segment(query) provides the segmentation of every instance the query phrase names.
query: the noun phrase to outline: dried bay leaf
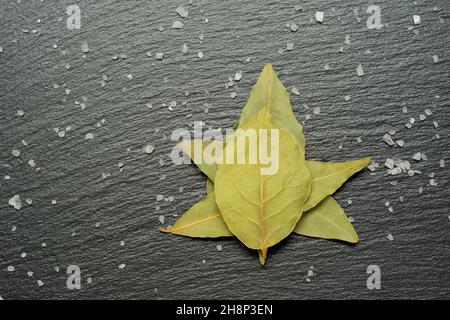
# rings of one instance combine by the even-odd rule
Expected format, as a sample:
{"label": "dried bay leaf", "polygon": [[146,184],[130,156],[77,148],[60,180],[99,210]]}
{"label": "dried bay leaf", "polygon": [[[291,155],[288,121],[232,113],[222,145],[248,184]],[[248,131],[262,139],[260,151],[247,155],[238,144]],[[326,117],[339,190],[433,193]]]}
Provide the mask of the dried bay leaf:
{"label": "dried bay leaf", "polygon": [[[347,226],[350,222],[342,217],[345,213],[336,201],[329,196],[340,187],[345,181],[349,177],[363,168],[370,161],[370,157],[347,162],[332,162],[306,161],[308,167],[311,175],[311,191],[305,206],[308,204],[309,208],[302,216],[294,230],[295,233],[311,237],[321,238],[324,233],[321,226],[326,229],[326,239],[335,239],[354,243],[358,241],[357,235],[352,226]],[[190,156],[192,141],[183,142],[181,149]],[[330,183],[324,187],[323,192],[320,192],[322,183],[329,181]],[[214,183],[212,179],[207,178],[209,183]],[[333,169],[339,173],[333,176]],[[307,217],[306,223],[301,222]],[[332,179],[337,179],[337,181],[332,181]],[[320,179],[322,176],[327,178]],[[211,170],[207,172],[215,172]],[[315,183],[319,184],[316,187]],[[210,142],[204,143],[209,144]]]}
{"label": "dried bay leaf", "polygon": [[295,233],[306,236],[319,238],[340,240],[352,243],[358,243],[358,236],[343,210],[340,206],[331,196],[328,196],[316,206],[310,210],[306,211],[297,225],[294,230]]}
{"label": "dried bay leaf", "polygon": [[[217,204],[224,220],[232,233],[249,248],[260,250],[265,259],[267,253],[267,249],[279,242],[291,233],[301,216],[303,205],[309,195],[310,183],[311,178],[302,152],[296,140],[284,129],[279,129],[279,169],[275,174],[266,176],[261,174],[261,163],[249,164],[226,163],[218,165],[214,183]],[[244,124],[240,126],[243,130],[250,129],[277,129],[271,120],[270,108],[264,107]],[[237,142],[239,135],[233,137],[234,143],[226,143],[225,153],[231,152],[238,153]],[[249,158],[249,149],[245,148],[246,158]],[[268,144],[272,143],[271,138],[268,138]]]}
{"label": "dried bay leaf", "polygon": [[214,182],[209,178],[207,178],[206,187],[207,194],[209,194],[213,192],[214,190]]}
{"label": "dried bay leaf", "polygon": [[303,153],[305,153],[305,140],[302,127],[296,119],[292,109],[288,92],[278,77],[271,64],[270,63],[265,65],[256,83],[253,87],[250,95],[241,113],[239,123],[239,127],[246,123],[249,119],[259,112],[263,107],[269,107],[273,122],[275,126],[286,129],[297,141],[300,146]]}
{"label": "dried bay leaf", "polygon": [[312,183],[311,186],[311,191],[304,208],[305,212],[306,211],[314,207],[326,197],[326,196],[331,195],[349,178],[354,174],[362,169],[371,161],[371,157],[367,157],[358,160],[345,162],[333,162],[307,161],[307,164],[311,174]]}
{"label": "dried bay leaf", "polygon": [[217,206],[214,192],[211,192],[207,197],[194,205],[179,218],[171,229],[160,228],[160,231],[184,236],[204,238],[212,238],[233,236],[222,218],[220,210]]}
{"label": "dried bay leaf", "polygon": [[[371,160],[371,156],[356,160],[345,162],[324,162],[312,160],[307,160],[306,163],[311,175],[311,189],[310,194],[304,206],[304,211],[311,209],[324,199],[326,196],[331,195],[347,180],[353,175],[364,168]],[[209,179],[214,181],[216,169],[217,165],[199,164],[194,162],[199,168],[203,172],[208,175]],[[180,149],[191,157],[194,151],[194,141],[184,141],[178,144]],[[215,141],[203,141],[203,147],[205,147],[211,143],[218,143]]]}

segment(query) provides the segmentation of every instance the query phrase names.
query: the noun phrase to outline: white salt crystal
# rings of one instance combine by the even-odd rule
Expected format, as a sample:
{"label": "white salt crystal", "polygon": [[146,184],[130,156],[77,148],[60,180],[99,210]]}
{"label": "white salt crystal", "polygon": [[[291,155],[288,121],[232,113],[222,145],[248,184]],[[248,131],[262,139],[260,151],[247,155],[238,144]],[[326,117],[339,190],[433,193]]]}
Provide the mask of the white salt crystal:
{"label": "white salt crystal", "polygon": [[397,140],[396,143],[399,147],[403,147],[404,145],[404,141],[402,140]]}
{"label": "white salt crystal", "polygon": [[189,49],[187,44],[185,42],[182,46],[182,53],[184,54],[188,53],[188,51]]}
{"label": "white salt crystal", "polygon": [[439,57],[437,55],[433,55],[433,59],[434,63],[438,63],[439,61]]}
{"label": "white salt crystal", "polygon": [[126,266],[127,265],[123,263],[119,265],[118,268],[120,269],[124,269]]}
{"label": "white salt crystal", "polygon": [[84,53],[88,53],[90,49],[89,48],[88,43],[85,41],[83,41],[81,45],[81,51]]}
{"label": "white salt crystal", "polygon": [[41,280],[37,280],[37,283],[39,287],[42,287],[44,284],[45,283]]}
{"label": "white salt crystal", "polygon": [[313,114],[318,115],[319,115],[321,110],[320,107],[315,107],[313,110]]}
{"label": "white salt crystal", "polygon": [[162,224],[164,224],[165,219],[163,215],[160,215],[159,218],[159,222]]}
{"label": "white salt crystal", "polygon": [[240,81],[242,78],[242,71],[239,71],[235,73],[234,78],[235,81]]}
{"label": "white salt crystal", "polygon": [[188,10],[181,6],[180,6],[178,7],[177,7],[176,11],[179,16],[183,18],[189,17],[188,16]]}
{"label": "white salt crystal", "polygon": [[85,139],[88,140],[93,140],[94,136],[94,134],[92,133],[88,133],[85,135]]}
{"label": "white salt crystal", "polygon": [[290,23],[289,27],[292,32],[296,32],[299,28],[297,24],[294,23]]}
{"label": "white salt crystal", "polygon": [[420,161],[422,156],[421,152],[416,152],[418,153],[415,153],[412,157],[413,160]]}
{"label": "white salt crystal", "polygon": [[421,19],[419,15],[413,15],[413,21],[415,25],[417,25],[421,24]]}
{"label": "white salt crystal", "polygon": [[164,54],[160,52],[159,52],[155,54],[155,58],[158,60],[162,60],[164,56]]}
{"label": "white salt crystal", "polygon": [[388,172],[392,175],[397,175],[401,173],[402,171],[403,170],[399,167],[395,167],[395,168],[389,170]]}
{"label": "white salt crystal", "polygon": [[391,241],[393,241],[394,238],[392,234],[390,232],[387,236],[387,238]]}
{"label": "white salt crystal", "polygon": [[291,91],[293,94],[298,96],[300,94],[298,89],[296,87],[292,87],[291,90]]}
{"label": "white salt crystal", "polygon": [[390,169],[393,169],[394,167],[394,162],[391,158],[387,158],[384,165],[386,165],[384,166]]}
{"label": "white salt crystal", "polygon": [[357,75],[360,77],[364,75],[364,72],[361,64],[360,63],[357,67],[356,72],[357,70]]}
{"label": "white salt crystal", "polygon": [[172,28],[176,29],[180,29],[183,28],[184,24],[181,21],[177,20],[173,22],[172,27]]}
{"label": "white salt crystal", "polygon": [[221,252],[222,250],[222,245],[216,245],[216,247],[217,251]]}
{"label": "white salt crystal", "polygon": [[7,267],[7,271],[10,272],[14,272],[15,271],[15,267],[11,265]]}
{"label": "white salt crystal", "polygon": [[146,154],[150,154],[153,153],[154,149],[155,149],[154,145],[150,144],[149,144],[144,147],[144,151]]}
{"label": "white salt crystal", "polygon": [[8,202],[10,206],[14,207],[16,210],[20,210],[22,205],[21,204],[21,200],[19,195],[14,195]]}
{"label": "white salt crystal", "polygon": [[19,150],[15,149],[12,150],[12,155],[15,157],[19,157],[21,153]]}
{"label": "white salt crystal", "polygon": [[316,11],[315,14],[315,20],[320,23],[322,23],[324,19],[324,12],[322,11]]}

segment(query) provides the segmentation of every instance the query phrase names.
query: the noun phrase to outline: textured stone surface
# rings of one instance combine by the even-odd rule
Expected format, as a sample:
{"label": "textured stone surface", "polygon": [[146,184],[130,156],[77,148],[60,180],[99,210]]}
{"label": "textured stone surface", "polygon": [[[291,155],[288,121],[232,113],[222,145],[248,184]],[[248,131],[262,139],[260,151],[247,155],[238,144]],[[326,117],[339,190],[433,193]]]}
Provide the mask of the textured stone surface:
{"label": "textured stone surface", "polygon": [[[194,1],[194,6],[176,1],[77,1],[82,11],[81,30],[66,29],[66,1],[0,1],[0,196],[0,296],[5,299],[18,298],[244,298],[311,299],[324,298],[449,298],[450,294],[449,129],[449,57],[449,1],[378,1],[384,26],[379,30],[367,29],[367,4],[360,1]],[[353,247],[339,242],[291,236],[271,251],[266,267],[259,266],[257,256],[235,240],[199,240],[159,234],[160,214],[169,225],[203,195],[205,177],[192,165],[174,166],[168,156],[173,146],[171,132],[197,119],[212,127],[232,127],[263,65],[271,60],[285,86],[298,88],[299,96],[291,94],[296,117],[304,123],[308,158],[340,161],[372,155],[380,165],[372,175],[366,168],[335,195],[353,221],[361,242]],[[389,176],[383,166],[386,158],[408,159],[421,174]],[[66,268],[73,263],[81,268],[82,290],[66,289]],[[381,267],[382,290],[368,290],[366,268],[372,263]],[[404,148],[387,146],[382,136],[390,130],[395,130],[394,140],[405,140]],[[22,198],[22,208],[17,210],[7,204],[16,193]],[[228,90],[225,83],[242,69],[242,79]],[[190,11],[185,20],[175,12],[180,3]],[[429,160],[416,162],[410,158],[417,152],[425,152]],[[315,11],[324,11],[324,23],[315,22]],[[71,127],[61,139],[53,129]],[[157,195],[174,196],[174,202],[156,200]],[[147,143],[156,146],[152,155],[142,151]],[[288,20],[299,25],[295,33],[285,26]],[[418,120],[425,108],[434,113],[422,121]],[[175,19],[185,23],[182,29],[171,28]],[[417,120],[410,130],[404,126],[412,116]],[[421,15],[421,25],[413,25],[413,14]],[[357,65],[361,64],[365,75],[357,77]],[[81,47],[86,40],[90,52],[83,53]],[[429,184],[431,172],[438,185],[434,187]],[[307,281],[309,267],[314,266],[314,275]],[[172,112],[167,107],[171,101],[178,101]],[[154,58],[158,52],[165,53],[162,61]],[[109,78],[104,87],[100,85],[104,74]],[[182,53],[183,42],[190,48],[187,54]],[[394,209],[392,214],[384,204],[387,200]],[[21,151],[19,158],[12,155],[13,148]],[[94,133],[93,140],[85,140],[88,133]],[[286,51],[287,43],[293,43],[293,50]],[[111,57],[126,53],[127,59]],[[27,163],[31,158],[36,162],[34,168]],[[438,166],[441,159],[445,159],[445,168]],[[433,62],[433,55],[439,56],[439,63]],[[86,104],[84,111],[75,101]],[[302,12],[293,8],[301,3]],[[320,105],[320,114],[312,113]],[[353,9],[358,9],[359,23]],[[350,44],[343,43],[350,34]]]}

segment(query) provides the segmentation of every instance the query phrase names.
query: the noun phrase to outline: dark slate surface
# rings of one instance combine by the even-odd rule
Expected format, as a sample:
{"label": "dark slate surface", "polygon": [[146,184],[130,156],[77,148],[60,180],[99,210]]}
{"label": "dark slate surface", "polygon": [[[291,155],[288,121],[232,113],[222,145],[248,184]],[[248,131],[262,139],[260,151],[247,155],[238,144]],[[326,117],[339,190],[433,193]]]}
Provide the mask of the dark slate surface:
{"label": "dark slate surface", "polygon": [[[449,298],[450,269],[449,168],[449,4],[448,0],[425,1],[379,1],[384,27],[378,31],[367,29],[366,1],[195,1],[193,6],[183,1],[15,1],[0,0],[0,112],[0,295],[3,299],[24,298],[138,298],[161,299],[184,298],[275,298],[279,299],[332,298]],[[355,247],[338,242],[291,236],[271,251],[267,266],[261,268],[255,255],[236,240],[199,240],[159,234],[159,216],[163,214],[168,225],[203,195],[205,178],[193,165],[175,166],[168,156],[174,144],[169,137],[175,128],[186,128],[193,120],[204,120],[209,127],[230,127],[234,123],[264,63],[271,61],[287,88],[298,87],[301,96],[291,95],[296,115],[304,124],[309,159],[342,161],[372,155],[380,166],[373,174],[367,169],[348,182],[335,196],[354,221],[361,240]],[[389,176],[383,165],[387,157],[408,160],[422,174]],[[66,6],[77,2],[83,12],[81,30],[66,29]],[[66,267],[74,263],[81,268],[82,290],[66,289]],[[382,290],[368,290],[366,269],[371,263],[381,267]],[[404,148],[390,147],[381,139],[388,130],[395,130],[394,139],[405,140]],[[227,78],[242,69],[244,78],[231,89],[225,89]],[[24,206],[18,211],[7,204],[14,194],[20,195]],[[182,3],[189,11],[189,19],[179,18],[174,10]],[[425,152],[429,160],[414,163],[410,157],[416,152]],[[325,11],[324,24],[313,21],[315,10]],[[151,142],[156,148],[152,155],[143,154],[142,147]],[[182,20],[186,24],[182,30],[171,29],[173,20]],[[79,46],[86,40],[91,48],[85,59]],[[73,127],[62,139],[53,128]],[[286,28],[286,22],[294,21],[301,27],[294,33]],[[158,194],[175,197],[173,202],[155,200]],[[434,113],[422,121],[418,120],[426,107]],[[423,23],[413,26],[412,15],[420,15]],[[404,126],[412,116],[417,120],[410,130]],[[366,75],[358,77],[355,69],[360,63]],[[112,60],[112,56],[127,53],[128,59]],[[182,43],[189,45],[189,54],[181,54]],[[279,53],[290,41],[295,49]],[[172,112],[165,107],[172,101],[178,101]],[[157,52],[165,53],[162,62],[154,59]],[[434,187],[429,184],[431,172],[438,185]],[[95,135],[92,141],[84,139],[89,131]],[[102,74],[110,79],[102,89]],[[389,212],[384,202],[389,200],[394,212]],[[20,158],[12,155],[13,148],[21,151]],[[311,265],[315,274],[306,282]],[[303,12],[294,10],[295,4],[303,5]],[[433,63],[433,55],[438,55],[440,63]],[[311,111],[320,105],[319,116]],[[224,247],[222,253],[216,250],[218,243]],[[24,110],[24,117],[17,116],[17,110]],[[348,33],[351,44],[343,44]],[[25,204],[26,197],[33,200],[32,205]],[[441,159],[447,161],[443,169],[439,164]],[[34,169],[27,163],[34,158]],[[86,103],[83,111],[77,103]],[[235,90],[237,98],[229,98]],[[22,146],[22,138],[30,145]]]}

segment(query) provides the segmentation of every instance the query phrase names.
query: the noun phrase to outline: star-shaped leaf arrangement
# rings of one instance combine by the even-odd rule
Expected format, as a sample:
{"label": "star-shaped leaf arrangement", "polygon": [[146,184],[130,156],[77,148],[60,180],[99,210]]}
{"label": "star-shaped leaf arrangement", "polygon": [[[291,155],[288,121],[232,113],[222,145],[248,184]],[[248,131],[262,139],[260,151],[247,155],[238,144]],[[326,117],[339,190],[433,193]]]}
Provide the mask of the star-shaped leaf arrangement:
{"label": "star-shaped leaf arrangement", "polygon": [[[171,228],[166,229],[160,228],[162,232],[197,238],[236,237],[249,248],[258,250],[261,264],[265,264],[268,248],[276,244],[293,232],[304,236],[328,239],[334,239],[352,243],[358,242],[358,236],[343,210],[331,195],[351,176],[365,167],[371,161],[370,157],[347,162],[322,162],[305,159],[305,140],[302,126],[297,121],[293,113],[288,93],[274,71],[271,64],[267,64],[261,73],[242,112],[236,128],[241,129],[269,130],[279,129],[279,169],[276,174],[268,176],[261,175],[261,163],[247,164],[207,164],[195,156],[220,152],[225,154],[238,152],[235,142],[240,138],[238,133],[227,137],[225,147],[222,141],[193,140],[180,142],[177,147],[187,154],[207,177],[207,196],[188,210]],[[249,151],[245,150],[247,157]]]}

